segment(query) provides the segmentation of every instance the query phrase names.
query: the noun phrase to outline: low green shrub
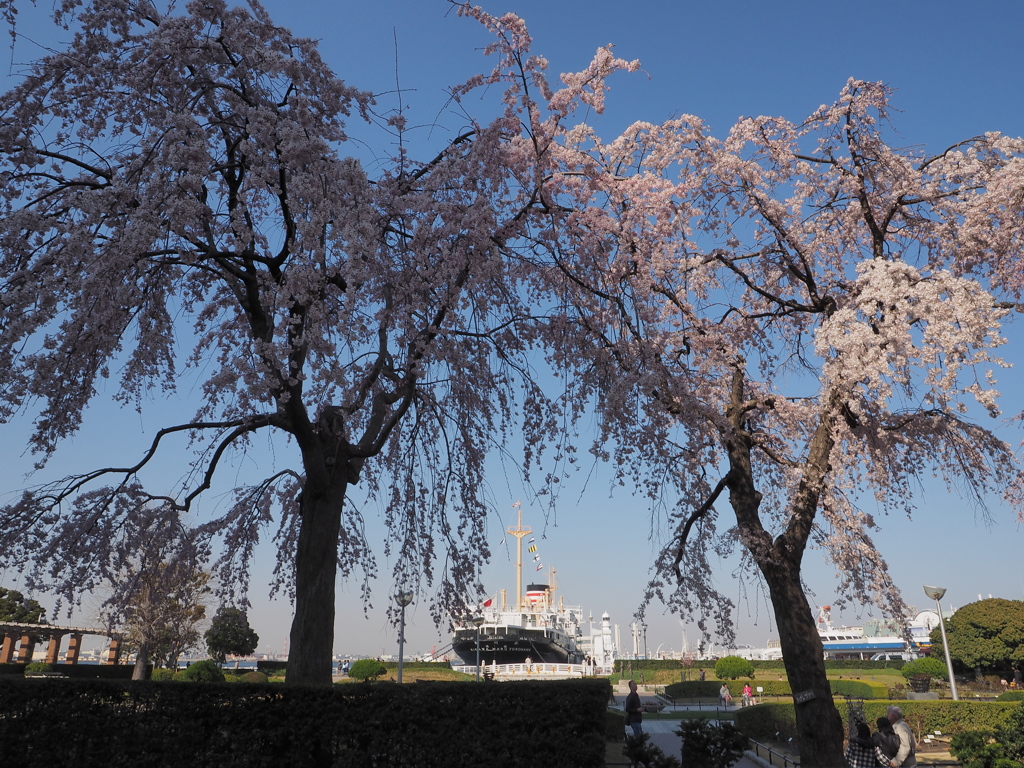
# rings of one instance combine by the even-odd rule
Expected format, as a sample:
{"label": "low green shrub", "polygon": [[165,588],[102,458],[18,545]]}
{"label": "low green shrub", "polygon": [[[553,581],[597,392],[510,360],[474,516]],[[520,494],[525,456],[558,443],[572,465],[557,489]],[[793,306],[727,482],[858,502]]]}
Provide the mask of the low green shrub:
{"label": "low green shrub", "polygon": [[27,675],[34,675],[50,673],[54,672],[54,666],[52,663],[42,662],[31,662],[25,665],[24,674]]}
{"label": "low green shrub", "polygon": [[189,682],[225,682],[225,677],[222,671],[214,661],[210,660],[202,660],[190,664],[187,668],[176,673],[174,679]]}
{"label": "low green shrub", "polygon": [[[1024,740],[1024,706],[1013,702],[986,702],[939,700],[892,701],[886,700],[868,700],[863,703],[863,713],[868,723],[885,716],[887,705],[897,703],[903,711],[905,719],[915,733],[937,731],[952,735],[972,730],[987,730],[1008,734],[1015,729],[1020,730]],[[789,703],[763,703],[754,707],[742,708],[736,711],[736,723],[740,731],[755,741],[785,740],[797,736],[794,704]],[[842,703],[837,701],[841,713],[846,716]]]}
{"label": "low green shrub", "polygon": [[950,748],[951,755],[961,761],[963,768],[1015,768],[1014,761],[1007,758],[1005,748],[994,738],[995,734],[990,730],[965,731],[952,737]]}
{"label": "low green shrub", "polygon": [[[884,684],[871,681],[851,680],[829,680],[833,695],[862,699],[883,699],[888,697],[888,688]],[[700,698],[717,698],[721,681],[686,681],[667,685],[664,694],[675,699]],[[791,696],[793,691],[788,681],[766,680],[756,680],[755,689],[755,696],[768,697]],[[740,696],[742,684],[738,682],[726,683],[734,699]],[[759,693],[756,688],[762,689]]]}
{"label": "low green shrub", "polygon": [[624,712],[613,709],[607,709],[605,719],[605,740],[611,742],[620,742],[624,739],[625,721]]}
{"label": "low green shrub", "polygon": [[914,676],[922,675],[926,675],[932,678],[936,678],[948,680],[948,671],[946,665],[938,659],[930,657],[925,657],[907,663],[901,668],[901,673],[905,678],[909,679]]}
{"label": "low green shrub", "polygon": [[176,671],[168,668],[154,668],[150,675],[150,679],[154,681],[166,681],[174,679]]}
{"label": "low green shrub", "polygon": [[265,660],[257,660],[257,670],[263,672],[271,677],[279,676],[284,677],[287,665],[287,661]]}
{"label": "low green shrub", "polygon": [[657,745],[650,741],[650,734],[642,733],[638,735],[626,734],[623,750],[623,754],[628,760],[630,765],[643,766],[647,768],[680,768],[680,762],[678,758],[666,754]]}
{"label": "low green shrub", "polygon": [[365,681],[375,679],[386,674],[388,669],[378,660],[374,659],[359,659],[354,662],[349,671],[348,676],[357,680]]}
{"label": "low green shrub", "polygon": [[1015,690],[1013,691],[1007,691],[1001,694],[997,697],[997,701],[1024,701],[1024,690]]}
{"label": "low green shrub", "polygon": [[253,670],[242,675],[239,680],[244,683],[252,683],[257,684],[268,683],[269,679],[267,675],[257,670]]}
{"label": "low green shrub", "polygon": [[851,698],[870,699],[882,699],[887,697],[888,689],[886,685],[869,681],[853,680],[844,680],[830,680],[830,686],[833,694]]}
{"label": "low green shrub", "polygon": [[[403,661],[403,670],[409,672],[436,671],[447,670],[451,670],[451,665],[448,661],[438,662]],[[381,663],[387,670],[397,670],[398,661],[382,661]]]}
{"label": "low green shrub", "polygon": [[705,768],[728,768],[742,756],[747,746],[748,739],[731,723],[716,723],[706,720],[688,720],[681,723],[676,732],[682,737],[682,764],[688,766],[701,766]]}
{"label": "low green shrub", "polygon": [[794,705],[790,703],[762,703],[752,707],[737,709],[735,720],[738,730],[753,740],[762,742],[771,741],[785,741],[797,736],[797,731]]}
{"label": "low green shrub", "polygon": [[617,659],[614,663],[613,672],[617,674],[629,674],[632,670],[634,674],[644,670],[658,671],[663,670],[681,670],[690,669],[695,671],[701,667],[712,668],[713,662],[696,662],[685,664],[677,659]]}
{"label": "low green shrub", "polygon": [[1024,701],[1012,710],[997,737],[1006,751],[1007,757],[1016,761],[1018,765],[1024,765]]}
{"label": "low green shrub", "polygon": [[[721,685],[720,681],[708,680],[704,681],[695,680],[669,684],[664,689],[665,694],[671,698],[678,699],[712,698],[718,696],[718,692]],[[737,686],[737,692],[733,695],[738,695],[741,686]]]}
{"label": "low green shrub", "polygon": [[715,671],[716,677],[720,680],[734,680],[741,677],[746,678],[751,678],[754,674],[754,668],[751,662],[744,658],[737,656],[727,656],[718,660],[715,665]]}

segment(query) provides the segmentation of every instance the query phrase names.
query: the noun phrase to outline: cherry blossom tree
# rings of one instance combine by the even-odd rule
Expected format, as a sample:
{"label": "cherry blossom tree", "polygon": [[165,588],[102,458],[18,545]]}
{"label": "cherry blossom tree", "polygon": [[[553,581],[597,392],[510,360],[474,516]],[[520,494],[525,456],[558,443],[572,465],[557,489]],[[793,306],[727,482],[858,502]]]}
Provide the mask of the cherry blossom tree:
{"label": "cherry blossom tree", "polygon": [[850,81],[836,101],[797,124],[769,117],[743,119],[722,139],[713,138],[698,118],[683,116],[660,125],[639,123],[608,144],[584,125],[567,132],[560,146],[560,169],[543,190],[549,203],[548,229],[536,235],[549,246],[526,253],[562,304],[549,326],[553,364],[576,371],[576,397],[593,402],[602,419],[594,449],[619,468],[616,482],[630,480],[671,510],[671,535],[656,563],[648,595],[730,637],[732,601],[715,587],[710,557],[741,550],[743,572],[754,566],[774,608],[786,669],[794,691],[803,766],[841,765],[843,727],[826,680],[821,642],[800,578],[807,548],[819,547],[838,567],[841,598],[879,604],[901,619],[906,608],[871,537],[881,515],[911,513],[913,485],[934,474],[981,506],[1002,493],[1020,514],[1020,474],[1012,447],[976,419],[997,414],[1000,331],[1018,289],[1024,191],[1024,142],[993,134],[972,138],[935,155],[887,144],[889,91],[881,84]]}
{"label": "cherry blossom tree", "polygon": [[[434,592],[431,612],[437,622],[463,609],[489,553],[485,538],[484,457],[515,429],[540,440],[554,428],[529,374],[528,290],[516,287],[525,263],[504,257],[543,205],[536,191],[548,173],[547,143],[578,103],[599,108],[606,74],[630,66],[601,51],[591,68],[552,90],[543,78],[544,60],[528,56],[529,38],[520,19],[457,6],[493,32],[495,69],[451,90],[455,104],[476,88],[501,96],[488,123],[460,115],[464,128],[421,160],[413,159],[407,117],[400,109],[378,114],[372,97],[340,81],[321,61],[315,44],[275,26],[255,0],[236,8],[218,0],[196,1],[180,12],[161,12],[150,2],[119,1],[59,7],[74,11],[72,44],[38,62],[21,84],[0,99],[0,282],[0,420],[35,412],[31,441],[40,469],[80,426],[84,409],[107,386],[124,405],[146,410],[185,380],[198,394],[194,416],[161,427],[140,457],[34,486],[1,511],[0,561],[25,573],[27,583],[72,601],[118,572],[128,554],[159,550],[184,531],[196,556],[223,544],[212,571],[232,604],[243,604],[255,545],[271,529],[280,554],[275,584],[295,596],[288,674],[289,683],[330,683],[336,579],[377,568],[363,528],[362,508],[381,507],[391,536],[385,546],[398,584]],[[214,512],[200,503],[229,466],[262,433],[279,434],[297,448],[298,463],[235,489],[230,508]],[[373,176],[345,150],[352,114],[391,149],[390,160],[376,155]],[[181,455],[187,440],[189,463],[180,484],[151,469],[168,454]],[[345,503],[358,482],[366,504]]]}
{"label": "cherry blossom tree", "polygon": [[136,654],[133,679],[140,680],[146,679],[151,659],[154,666],[176,669],[179,657],[198,645],[200,637],[199,625],[206,619],[206,602],[209,591],[209,574],[195,569],[195,565],[184,558],[171,563],[138,563],[132,572],[125,574],[125,581],[132,582],[132,587],[125,591],[129,596],[128,603],[118,615],[107,614],[105,623],[121,627],[125,643],[124,650]]}

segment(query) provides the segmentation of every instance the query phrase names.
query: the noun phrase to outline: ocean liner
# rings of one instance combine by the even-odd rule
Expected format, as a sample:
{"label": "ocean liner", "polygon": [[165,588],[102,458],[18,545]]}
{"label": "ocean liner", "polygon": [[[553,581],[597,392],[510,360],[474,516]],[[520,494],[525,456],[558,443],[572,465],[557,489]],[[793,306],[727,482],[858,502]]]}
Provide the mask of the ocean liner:
{"label": "ocean liner", "polygon": [[[481,665],[539,663],[582,663],[577,644],[582,635],[583,609],[578,606],[566,606],[554,596],[556,585],[552,568],[546,584],[531,583],[522,591],[523,539],[533,532],[522,527],[522,512],[520,507],[517,527],[508,529],[508,533],[517,539],[516,596],[514,604],[507,602],[504,590],[481,604],[479,612],[455,622],[451,649],[467,665],[475,665],[477,660],[477,644],[479,628],[479,657]],[[532,537],[528,543],[537,570],[542,569]]]}

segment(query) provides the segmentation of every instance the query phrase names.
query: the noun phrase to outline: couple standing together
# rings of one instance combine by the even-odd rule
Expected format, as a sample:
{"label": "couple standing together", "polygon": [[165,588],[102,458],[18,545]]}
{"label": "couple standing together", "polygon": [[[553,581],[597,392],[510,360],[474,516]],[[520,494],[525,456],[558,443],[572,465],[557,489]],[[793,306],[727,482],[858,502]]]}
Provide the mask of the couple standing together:
{"label": "couple standing together", "polygon": [[917,765],[915,753],[915,738],[899,707],[891,704],[887,710],[887,716],[876,720],[877,730],[873,735],[866,723],[857,723],[857,735],[851,734],[847,754],[847,761],[851,768],[909,768]]}

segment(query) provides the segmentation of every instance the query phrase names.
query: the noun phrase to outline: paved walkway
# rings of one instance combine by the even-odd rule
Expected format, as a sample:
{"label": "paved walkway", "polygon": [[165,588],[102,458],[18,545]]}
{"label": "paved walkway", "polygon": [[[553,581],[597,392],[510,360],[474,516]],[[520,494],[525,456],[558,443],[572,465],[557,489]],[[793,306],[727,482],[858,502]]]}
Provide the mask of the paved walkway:
{"label": "paved walkway", "polygon": [[[649,715],[644,717],[643,726],[644,732],[650,735],[652,742],[667,755],[678,757],[681,755],[682,739],[676,732],[680,721],[676,719],[655,719]],[[764,760],[748,751],[732,768],[766,768],[769,764]],[[614,688],[615,706],[619,709],[623,708],[628,689],[626,684],[621,683]],[[654,703],[661,700],[653,693],[640,686],[638,692],[643,703]],[[728,711],[737,710],[737,706],[719,708],[706,705],[679,705],[677,709],[699,709],[706,710],[722,709]]]}

